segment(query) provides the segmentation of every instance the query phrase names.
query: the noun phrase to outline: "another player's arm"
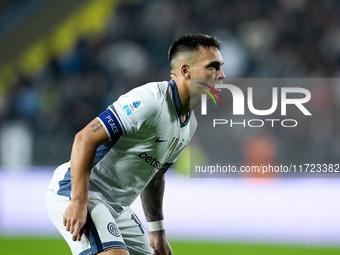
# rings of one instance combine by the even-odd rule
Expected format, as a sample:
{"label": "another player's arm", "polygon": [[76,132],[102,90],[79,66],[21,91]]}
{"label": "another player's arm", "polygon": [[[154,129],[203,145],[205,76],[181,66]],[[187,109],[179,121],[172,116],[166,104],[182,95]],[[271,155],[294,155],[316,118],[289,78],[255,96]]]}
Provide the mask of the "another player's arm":
{"label": "another player's arm", "polygon": [[96,152],[98,146],[109,142],[108,136],[104,128],[98,119],[93,119],[86,127],[76,134],[73,145],[71,155],[71,201],[63,216],[63,222],[67,231],[71,232],[73,241],[80,240],[82,235],[82,228],[86,222],[89,179],[90,173]]}
{"label": "another player's arm", "polygon": [[[164,174],[167,170],[167,168],[161,168],[156,174],[146,187],[141,194],[141,199],[144,212],[147,221],[150,222],[159,221],[164,219],[163,214],[163,200],[165,185],[165,179]],[[158,231],[150,231],[150,240],[152,247],[156,254],[165,255],[173,254],[170,246],[166,239],[165,234],[165,230],[160,230]]]}

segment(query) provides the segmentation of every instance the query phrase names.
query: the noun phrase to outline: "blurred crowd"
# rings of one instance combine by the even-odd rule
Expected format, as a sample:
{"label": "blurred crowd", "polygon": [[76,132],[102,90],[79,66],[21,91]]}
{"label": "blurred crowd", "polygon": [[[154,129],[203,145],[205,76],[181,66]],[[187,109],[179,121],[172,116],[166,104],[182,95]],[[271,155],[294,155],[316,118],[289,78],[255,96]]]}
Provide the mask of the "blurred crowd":
{"label": "blurred crowd", "polygon": [[0,14],[4,13],[6,11],[12,6],[21,0],[2,0],[0,3]]}
{"label": "blurred crowd", "polygon": [[[150,81],[160,81],[169,80],[170,71],[167,59],[167,50],[174,39],[186,33],[204,33],[217,36],[223,41],[222,53],[225,63],[223,68],[227,77],[316,77],[335,78],[340,75],[340,1],[333,0],[189,0],[156,1],[122,2],[115,11],[102,37],[95,42],[81,37],[73,49],[47,63],[41,71],[30,77],[20,74],[16,83],[5,93],[0,103],[0,127],[10,121],[20,120],[25,123],[33,137],[33,165],[56,165],[68,160],[74,135],[92,119],[103,111],[124,92]],[[315,137],[314,145],[323,146],[331,141],[333,146],[329,148],[335,156],[340,150],[336,145],[340,143],[336,113],[340,106],[340,89],[332,84],[311,93],[320,97],[319,105],[315,105],[316,115],[314,124],[308,126],[306,132],[313,134],[305,137],[290,135],[292,140],[281,144],[283,152],[291,153],[289,148],[297,138],[309,145],[311,141],[304,140]],[[235,140],[231,146],[237,146],[242,154],[242,145]],[[314,152],[319,154],[322,147],[317,147]]]}

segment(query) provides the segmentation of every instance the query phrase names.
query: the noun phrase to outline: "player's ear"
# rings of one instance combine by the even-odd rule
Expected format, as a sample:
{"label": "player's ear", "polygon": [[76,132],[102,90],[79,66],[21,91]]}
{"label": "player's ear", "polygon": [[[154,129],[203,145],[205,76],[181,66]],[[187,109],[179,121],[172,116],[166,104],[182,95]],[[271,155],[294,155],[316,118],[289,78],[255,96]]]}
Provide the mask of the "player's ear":
{"label": "player's ear", "polygon": [[180,68],[181,75],[187,80],[190,79],[190,68],[188,64],[182,64]]}

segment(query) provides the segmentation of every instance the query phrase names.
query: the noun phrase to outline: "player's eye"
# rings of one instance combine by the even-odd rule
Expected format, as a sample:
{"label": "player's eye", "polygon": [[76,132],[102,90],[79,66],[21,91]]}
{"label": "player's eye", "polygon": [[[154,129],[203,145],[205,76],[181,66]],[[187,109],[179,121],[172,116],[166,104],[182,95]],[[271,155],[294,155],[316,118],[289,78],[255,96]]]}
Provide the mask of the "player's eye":
{"label": "player's eye", "polygon": [[220,68],[220,66],[214,65],[212,65],[211,68],[216,70],[217,72]]}

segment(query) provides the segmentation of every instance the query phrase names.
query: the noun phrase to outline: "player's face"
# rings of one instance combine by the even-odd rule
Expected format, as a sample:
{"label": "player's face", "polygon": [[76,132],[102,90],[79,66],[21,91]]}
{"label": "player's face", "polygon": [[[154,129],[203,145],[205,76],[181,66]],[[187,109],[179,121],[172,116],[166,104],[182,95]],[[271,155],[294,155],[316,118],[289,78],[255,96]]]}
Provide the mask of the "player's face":
{"label": "player's face", "polygon": [[[191,101],[196,103],[201,101],[201,94],[206,93],[206,85],[213,87],[218,83],[222,84],[222,81],[225,77],[223,70],[222,71],[223,59],[219,50],[211,47],[209,48],[199,47],[200,55],[195,62],[195,63],[190,69],[190,78],[195,80],[194,86],[191,86],[190,91]],[[208,96],[208,100],[212,100],[212,98]],[[222,90],[216,89],[218,93]],[[214,93],[213,97],[217,97]]]}
{"label": "player's face", "polygon": [[207,78],[212,81],[213,81],[214,84],[218,83],[222,83],[222,81],[225,77],[223,70],[221,68],[224,62],[220,52],[218,49],[212,47],[208,48],[201,47],[199,48],[200,52],[200,57],[196,60],[194,65],[190,70],[190,77],[193,78],[203,78],[203,79]]}

